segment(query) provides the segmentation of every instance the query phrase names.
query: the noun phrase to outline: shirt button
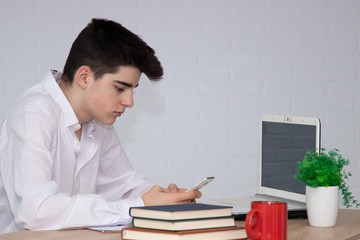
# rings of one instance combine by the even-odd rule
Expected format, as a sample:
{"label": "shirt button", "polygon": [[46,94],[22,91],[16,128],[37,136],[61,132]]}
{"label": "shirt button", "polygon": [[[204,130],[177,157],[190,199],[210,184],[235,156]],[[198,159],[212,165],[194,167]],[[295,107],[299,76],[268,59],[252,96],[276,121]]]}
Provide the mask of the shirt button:
{"label": "shirt button", "polygon": [[80,143],[81,142],[77,139],[75,139],[75,144],[79,145]]}
{"label": "shirt button", "polygon": [[73,127],[75,131],[77,131],[81,128],[80,124],[76,123],[78,124],[74,125],[74,127]]}

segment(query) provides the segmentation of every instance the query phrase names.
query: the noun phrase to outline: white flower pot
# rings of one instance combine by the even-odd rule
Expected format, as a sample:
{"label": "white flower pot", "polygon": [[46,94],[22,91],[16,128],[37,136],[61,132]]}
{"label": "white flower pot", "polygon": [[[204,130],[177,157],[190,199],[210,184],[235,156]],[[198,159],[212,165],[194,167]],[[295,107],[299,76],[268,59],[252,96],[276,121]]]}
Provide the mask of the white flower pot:
{"label": "white flower pot", "polygon": [[310,226],[321,227],[330,227],[335,226],[337,218],[339,206],[339,186],[321,187],[313,188],[306,185],[306,202],[308,219]]}

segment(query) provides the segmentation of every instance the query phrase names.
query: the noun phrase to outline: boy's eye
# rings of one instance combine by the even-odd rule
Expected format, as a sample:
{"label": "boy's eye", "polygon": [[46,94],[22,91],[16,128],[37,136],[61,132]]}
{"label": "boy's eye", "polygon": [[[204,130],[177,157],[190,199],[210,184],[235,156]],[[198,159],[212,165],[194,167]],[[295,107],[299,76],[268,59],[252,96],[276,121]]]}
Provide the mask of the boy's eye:
{"label": "boy's eye", "polygon": [[116,90],[119,92],[123,92],[125,89],[121,87],[116,87],[115,85]]}
{"label": "boy's eye", "polygon": [[122,93],[126,91],[128,89],[132,90],[131,91],[133,94],[135,89],[136,88],[132,88],[130,89],[130,88],[121,86],[121,87],[115,85],[115,88],[117,92]]}

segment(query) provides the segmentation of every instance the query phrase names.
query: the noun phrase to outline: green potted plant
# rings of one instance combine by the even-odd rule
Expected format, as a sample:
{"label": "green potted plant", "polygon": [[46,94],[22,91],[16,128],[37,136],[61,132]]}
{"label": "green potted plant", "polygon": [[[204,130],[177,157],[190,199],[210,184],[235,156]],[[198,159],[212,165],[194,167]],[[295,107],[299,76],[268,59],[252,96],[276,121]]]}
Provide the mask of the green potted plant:
{"label": "green potted plant", "polygon": [[335,225],[339,206],[339,189],[342,196],[344,206],[348,208],[354,205],[358,207],[360,204],[354,197],[347,184],[346,181],[351,175],[351,173],[343,168],[351,163],[349,160],[342,157],[338,149],[333,149],[328,152],[322,147],[319,152],[314,149],[306,153],[303,161],[297,162],[298,170],[294,177],[302,181],[306,184],[306,199],[308,219],[311,226],[330,227]]}

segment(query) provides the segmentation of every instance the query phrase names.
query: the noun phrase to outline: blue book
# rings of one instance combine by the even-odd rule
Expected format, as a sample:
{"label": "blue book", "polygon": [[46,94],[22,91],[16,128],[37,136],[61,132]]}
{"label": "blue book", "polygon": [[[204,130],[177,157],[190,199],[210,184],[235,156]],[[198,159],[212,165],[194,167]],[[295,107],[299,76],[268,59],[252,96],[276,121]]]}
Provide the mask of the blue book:
{"label": "blue book", "polygon": [[129,214],[133,217],[154,219],[167,220],[173,220],[196,219],[207,218],[222,217],[231,216],[232,206],[225,206],[206,204],[197,203],[195,204],[187,204],[165,205],[153,206],[135,207],[131,207]]}

